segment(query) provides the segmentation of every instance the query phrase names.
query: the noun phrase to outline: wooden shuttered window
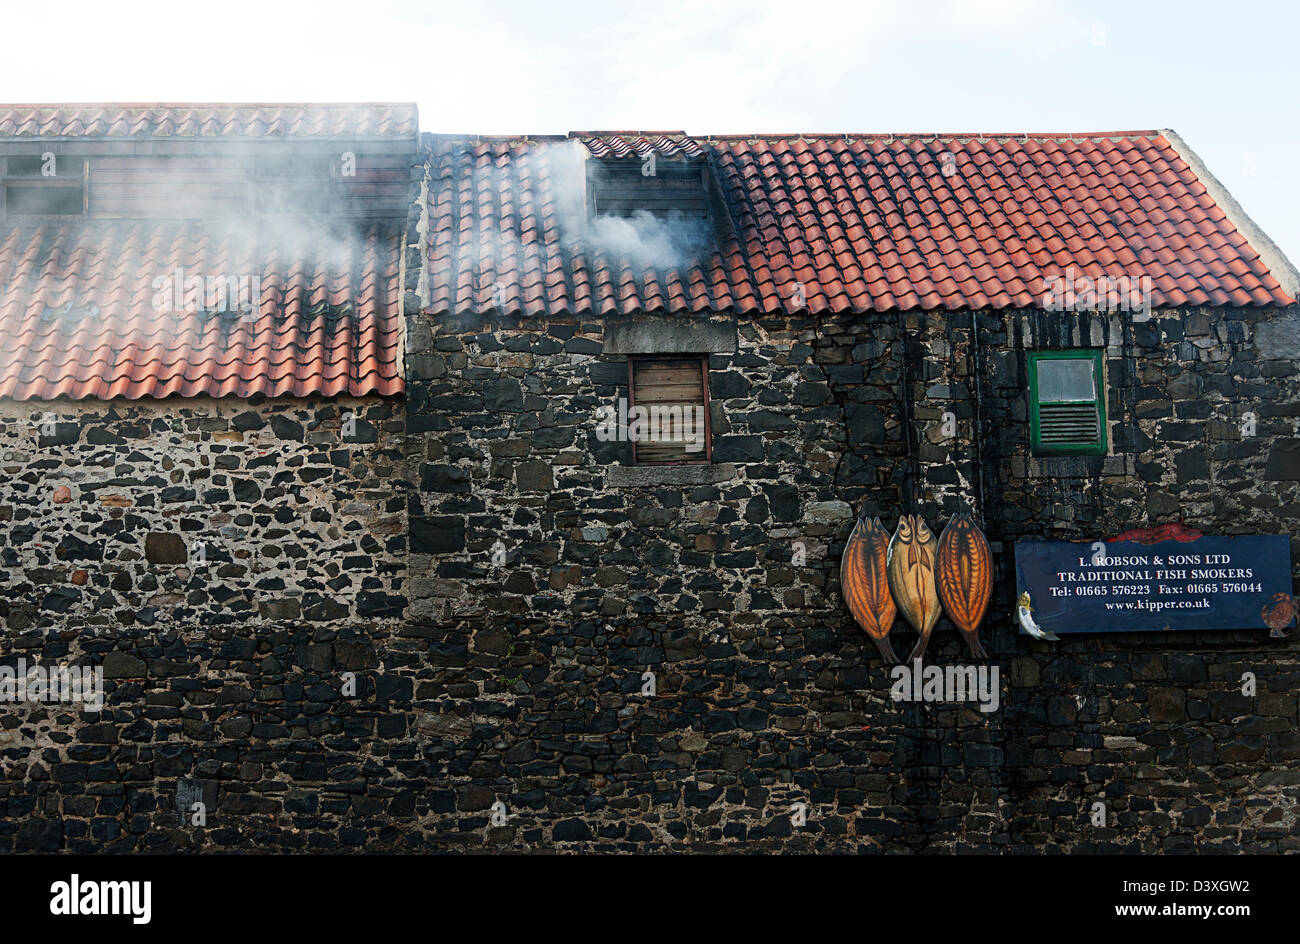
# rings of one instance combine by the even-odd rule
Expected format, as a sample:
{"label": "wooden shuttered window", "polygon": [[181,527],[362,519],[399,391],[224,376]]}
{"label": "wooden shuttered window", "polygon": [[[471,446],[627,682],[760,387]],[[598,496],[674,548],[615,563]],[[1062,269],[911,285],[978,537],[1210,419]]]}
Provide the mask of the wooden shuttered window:
{"label": "wooden shuttered window", "polygon": [[406,218],[410,155],[402,153],[351,154],[344,158],[331,150],[327,153],[282,153],[257,156],[225,150],[202,154],[144,153],[79,155],[53,154],[0,156],[0,218],[27,216],[76,215],[108,219],[202,219],[275,215],[315,215],[349,219]]}
{"label": "wooden shuttered window", "polygon": [[640,465],[706,463],[711,461],[711,441],[708,400],[708,357],[674,358],[637,358],[629,359],[629,401],[628,436],[632,443],[634,463]]}
{"label": "wooden shuttered window", "polygon": [[662,217],[676,212],[685,217],[706,219],[709,214],[707,191],[707,164],[703,161],[657,160],[652,174],[647,173],[640,158],[631,160],[603,159],[586,161],[590,216],[630,216],[641,211]]}
{"label": "wooden shuttered window", "polygon": [[1082,455],[1106,454],[1107,449],[1106,409],[1101,352],[1092,350],[1030,351],[1028,358],[1031,410],[1031,444],[1035,454]]}

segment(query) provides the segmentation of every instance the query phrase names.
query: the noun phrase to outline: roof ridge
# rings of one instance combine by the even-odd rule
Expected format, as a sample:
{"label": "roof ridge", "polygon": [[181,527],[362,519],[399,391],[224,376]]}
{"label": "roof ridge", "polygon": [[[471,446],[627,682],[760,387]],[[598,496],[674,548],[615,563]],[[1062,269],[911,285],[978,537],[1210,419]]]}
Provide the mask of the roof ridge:
{"label": "roof ridge", "polygon": [[154,102],[146,103],[82,103],[0,104],[0,140],[63,140],[162,139],[177,141],[222,138],[260,138],[279,140],[320,140],[341,138],[407,140],[419,135],[419,108],[415,102],[178,103]]}
{"label": "roof ridge", "polygon": [[971,131],[951,132],[815,132],[811,131],[689,134],[683,131],[610,130],[572,131],[557,134],[519,133],[506,132],[489,134],[470,132],[423,132],[433,138],[448,140],[460,139],[517,141],[625,137],[666,137],[683,138],[698,144],[716,141],[795,140],[823,139],[828,140],[1022,140],[1108,140],[1139,137],[1158,138],[1164,133],[1157,129],[1076,132],[975,132]]}
{"label": "roof ridge", "polygon": [[675,136],[692,137],[683,130],[624,130],[613,129],[609,130],[570,131],[567,136],[616,136],[633,135],[648,136],[652,135],[663,136]]}
{"label": "roof ridge", "polygon": [[694,136],[699,140],[807,139],[812,138],[857,139],[901,139],[924,138],[949,140],[958,139],[1042,139],[1061,140],[1127,137],[1159,137],[1162,131],[1152,129],[1085,132],[940,132],[936,131],[916,132],[764,132],[717,134]]}
{"label": "roof ridge", "polygon": [[27,108],[57,108],[61,109],[84,108],[200,108],[209,107],[272,108],[295,107],[335,107],[404,106],[419,107],[415,101],[392,101],[272,102],[58,102],[18,103],[0,102],[0,109]]}

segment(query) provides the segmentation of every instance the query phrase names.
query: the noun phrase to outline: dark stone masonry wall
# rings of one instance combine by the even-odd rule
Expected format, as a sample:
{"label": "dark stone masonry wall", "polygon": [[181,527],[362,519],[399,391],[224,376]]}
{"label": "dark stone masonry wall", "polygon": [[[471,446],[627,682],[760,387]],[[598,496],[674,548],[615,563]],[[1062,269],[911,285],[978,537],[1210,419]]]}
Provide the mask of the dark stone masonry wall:
{"label": "dark stone masonry wall", "polygon": [[[98,716],[63,706],[0,706],[0,849],[445,851],[1294,851],[1300,774],[1297,645],[1265,631],[1087,636],[1044,645],[1011,628],[1013,544],[1021,536],[1091,539],[1176,520],[1212,533],[1298,533],[1300,493],[1295,309],[1158,311],[1148,323],[1098,315],[1007,312],[970,313],[739,320],[734,349],[710,355],[714,465],[672,470],[630,467],[630,446],[596,439],[596,410],[626,395],[626,357],[606,351],[616,319],[480,320],[420,315],[407,319],[407,401],[359,403],[370,443],[340,444],[340,403],[8,404],[1,448],[6,647],[0,655],[103,661],[111,692]],[[999,710],[892,702],[882,661],[839,601],[838,560],[856,514],[879,515],[891,530],[901,512],[920,511],[935,529],[968,506],[986,530],[998,565],[994,601],[982,635],[1001,677]],[[1112,456],[1048,460],[1029,457],[1025,350],[1059,345],[1106,348]],[[218,572],[182,574],[183,563],[149,558],[149,533],[189,532],[213,537]],[[47,408],[88,418],[74,444],[37,443],[32,416]],[[966,650],[943,620],[928,651],[931,663],[966,662]],[[209,804],[207,826],[181,825],[178,785]],[[1257,413],[1256,436],[1241,436],[1243,413]],[[1256,674],[1258,694],[1241,695],[1242,673]],[[1104,829],[1089,820],[1095,801],[1108,808]],[[943,437],[943,413],[956,415],[957,437]],[[914,634],[899,629],[894,649],[909,652]],[[807,825],[791,825],[794,803],[806,804]]]}
{"label": "dark stone masonry wall", "polygon": [[[100,665],[108,694],[102,712],[82,712],[77,704],[0,703],[0,849],[93,851],[248,846],[256,831],[319,802],[313,784],[346,780],[333,751],[365,723],[340,695],[343,671],[358,672],[360,693],[373,695],[377,655],[396,631],[405,605],[406,529],[402,414],[399,403],[343,398],[329,401],[8,402],[0,406],[0,613],[0,665]],[[211,799],[207,829],[180,830],[176,791],[181,780]]]}
{"label": "dark stone masonry wall", "polygon": [[[1049,646],[1017,635],[1011,625],[1013,542],[1022,535],[1090,539],[1176,520],[1212,533],[1295,533],[1298,491],[1294,425],[1300,394],[1289,346],[1295,311],[1157,311],[1153,320],[1036,311],[978,315],[979,350],[972,349],[970,313],[739,322],[736,352],[710,356],[714,468],[668,472],[628,468],[628,445],[598,442],[592,414],[626,393],[625,358],[604,354],[602,324],[584,322],[418,324],[408,394],[420,496],[412,516],[412,625],[428,627],[437,671],[426,691],[442,738],[435,755],[454,787],[456,809],[435,818],[441,831],[461,830],[469,843],[520,849],[571,848],[1036,851],[1293,851],[1299,771],[1296,644],[1266,640],[1267,632],[1089,636]],[[887,672],[837,597],[838,559],[856,512],[881,516],[891,529],[901,511],[920,510],[936,529],[967,506],[984,522],[998,565],[995,600],[983,635],[1003,678],[999,711],[891,702]],[[1024,351],[1034,347],[1105,347],[1113,455],[1093,458],[1030,458]],[[945,619],[928,656],[941,665],[967,659]],[[491,801],[507,804],[509,826],[485,830]],[[791,827],[793,803],[807,803],[807,826]],[[1241,437],[1244,412],[1258,413],[1256,436]],[[956,439],[941,435],[946,410],[959,419]],[[1094,802],[1106,803],[1107,827],[1091,825]],[[1245,671],[1257,675],[1258,695],[1240,694]],[[640,695],[644,671],[655,672],[656,695]],[[492,545],[508,549],[505,567],[492,567]],[[894,647],[907,653],[915,637],[899,629]]]}

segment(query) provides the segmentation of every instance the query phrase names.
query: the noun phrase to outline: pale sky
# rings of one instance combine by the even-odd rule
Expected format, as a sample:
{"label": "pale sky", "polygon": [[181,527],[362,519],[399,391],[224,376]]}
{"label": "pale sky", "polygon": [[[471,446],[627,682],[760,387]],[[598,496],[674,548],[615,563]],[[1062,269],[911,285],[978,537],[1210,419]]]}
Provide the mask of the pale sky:
{"label": "pale sky", "polygon": [[666,0],[541,3],[521,0],[314,2],[288,5],[267,0],[210,3],[65,1],[8,5],[5,10],[6,53],[0,59],[0,93],[8,102],[153,101],[416,101],[425,132],[550,133],[602,129],[683,130],[695,134],[747,132],[1085,132],[1174,128],[1292,261],[1300,264],[1300,111],[1294,101],[1300,89],[1300,5],[1293,2],[1071,2],[1067,0],[787,0],[783,2]]}

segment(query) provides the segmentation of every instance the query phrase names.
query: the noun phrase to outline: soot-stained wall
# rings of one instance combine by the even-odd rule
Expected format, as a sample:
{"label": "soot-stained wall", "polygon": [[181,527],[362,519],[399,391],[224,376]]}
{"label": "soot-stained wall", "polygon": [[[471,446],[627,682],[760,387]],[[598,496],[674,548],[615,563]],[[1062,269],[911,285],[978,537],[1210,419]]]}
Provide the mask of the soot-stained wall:
{"label": "soot-stained wall", "polygon": [[[1300,392],[1284,340],[1294,329],[1295,311],[1205,309],[1154,312],[1152,318],[1033,311],[737,320],[735,351],[710,354],[714,465],[670,470],[629,469],[630,447],[596,438],[595,409],[626,396],[626,358],[605,352],[610,323],[588,318],[528,322],[422,319],[413,326],[408,401],[413,440],[411,623],[429,633],[435,680],[420,707],[424,728],[440,735],[434,757],[450,791],[435,829],[503,848],[946,850],[1291,850],[1300,742],[1295,731],[1299,667],[1293,642],[1268,640],[1266,631],[1082,636],[1051,645],[1017,635],[1011,624],[1013,543],[1024,536],[1097,540],[1136,527],[1180,521],[1210,533],[1294,533],[1300,488],[1293,426]],[[965,508],[986,528],[997,563],[994,603],[982,634],[1001,676],[1000,708],[892,702],[886,667],[848,615],[838,596],[838,559],[856,514],[879,515],[891,530],[901,512],[921,512],[936,530]],[[1105,349],[1111,456],[1042,459],[1029,455],[1026,351],[1040,346]],[[940,665],[968,661],[966,651],[944,619],[927,657]],[[487,808],[500,800],[508,825],[492,829]],[[1243,672],[1257,675],[1258,694],[1241,694]],[[791,825],[792,806],[806,803],[807,825]],[[894,648],[905,654],[915,637],[899,628]],[[957,437],[943,436],[943,413],[957,417]],[[1253,437],[1241,434],[1246,411],[1259,417]],[[644,672],[655,673],[655,695],[642,695]],[[1093,825],[1097,801],[1106,804],[1106,826]]]}

